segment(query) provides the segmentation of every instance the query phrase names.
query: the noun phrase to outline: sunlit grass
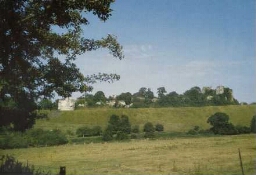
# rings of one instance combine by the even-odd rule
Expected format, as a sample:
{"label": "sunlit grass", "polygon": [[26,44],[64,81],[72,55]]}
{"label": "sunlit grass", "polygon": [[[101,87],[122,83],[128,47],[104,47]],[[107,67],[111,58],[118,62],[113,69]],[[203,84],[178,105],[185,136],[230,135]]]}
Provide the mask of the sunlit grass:
{"label": "sunlit grass", "polygon": [[211,126],[207,122],[208,117],[216,112],[223,112],[227,113],[230,117],[230,121],[235,125],[240,125],[249,126],[253,115],[255,115],[256,110],[256,106],[249,105],[247,106],[240,106],[214,106],[204,107],[162,108],[150,108],[128,109],[99,108],[77,110],[73,111],[64,111],[66,112],[55,111],[51,112],[49,116],[49,120],[37,120],[35,128],[54,129],[59,129],[65,132],[68,130],[74,132],[78,127],[86,125],[87,126],[94,126],[98,125],[105,129],[109,118],[112,114],[121,115],[125,115],[129,116],[130,121],[132,125],[139,125],[141,129],[145,123],[149,121],[155,124],[159,123],[164,125],[165,131],[172,132],[186,132],[191,129],[195,126],[200,126],[201,129],[207,129]]}
{"label": "sunlit grass", "polygon": [[245,174],[254,174],[256,154],[255,156],[256,144],[255,135],[249,135],[208,137],[198,138],[177,138],[162,140],[133,140],[129,142],[92,143],[90,144],[68,145],[53,147],[31,148],[26,149],[0,150],[2,154],[9,154],[13,155],[20,161],[26,163],[27,161],[39,168],[53,171],[51,172],[57,174],[60,166],[66,166],[67,170],[67,174],[241,174],[238,152],[238,148],[241,149],[243,164],[244,164]]}

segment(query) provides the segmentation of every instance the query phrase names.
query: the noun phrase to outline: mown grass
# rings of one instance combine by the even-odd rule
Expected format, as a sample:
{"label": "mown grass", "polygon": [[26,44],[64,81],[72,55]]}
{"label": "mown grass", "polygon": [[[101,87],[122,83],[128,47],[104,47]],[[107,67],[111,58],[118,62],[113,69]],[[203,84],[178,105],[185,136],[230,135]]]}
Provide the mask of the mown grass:
{"label": "mown grass", "polygon": [[208,117],[216,112],[222,112],[227,113],[230,117],[230,121],[235,125],[240,125],[249,126],[253,115],[255,115],[256,110],[256,106],[251,105],[245,106],[219,106],[197,107],[168,108],[146,108],[132,109],[134,108],[126,109],[102,108],[94,108],[84,109],[72,111],[53,111],[49,113],[49,120],[43,119],[37,120],[36,123],[35,128],[52,129],[59,129],[65,132],[70,131],[74,133],[78,127],[83,126],[87,126],[89,127],[98,125],[104,129],[106,126],[110,116],[113,114],[120,115],[127,115],[132,125],[139,125],[141,130],[144,124],[149,121],[155,124],[159,123],[164,125],[165,131],[170,132],[187,132],[190,128],[191,130],[194,126],[198,126],[202,129],[207,129],[211,126],[207,122]]}
{"label": "mown grass", "polygon": [[20,161],[27,163],[34,164],[36,168],[40,168],[46,170],[50,170],[53,174],[57,174],[59,170],[59,166],[66,166],[67,174],[155,174],[241,174],[238,152],[239,147],[241,151],[245,174],[255,174],[255,151],[256,149],[255,134],[250,134],[246,135],[209,137],[193,138],[178,138],[155,140],[135,140],[124,142],[96,143],[75,145],[71,144],[67,145],[51,147],[32,148],[7,150],[0,150],[2,154],[9,154],[14,156]]}

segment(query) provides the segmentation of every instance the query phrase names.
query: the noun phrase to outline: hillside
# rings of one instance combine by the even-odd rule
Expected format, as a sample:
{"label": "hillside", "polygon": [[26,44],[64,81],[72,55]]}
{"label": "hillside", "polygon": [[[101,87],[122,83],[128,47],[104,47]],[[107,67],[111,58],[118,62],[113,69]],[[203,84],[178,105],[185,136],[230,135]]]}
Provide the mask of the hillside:
{"label": "hillside", "polygon": [[216,112],[222,112],[227,113],[230,117],[230,121],[235,125],[242,125],[249,126],[253,115],[255,115],[256,110],[256,106],[252,105],[244,106],[233,105],[235,106],[219,106],[197,107],[164,108],[150,108],[128,109],[102,108],[93,108],[80,110],[70,111],[47,111],[49,114],[49,119],[40,119],[36,121],[35,128],[49,129],[59,129],[65,132],[70,131],[74,132],[78,127],[83,126],[94,126],[98,125],[105,128],[109,118],[112,114],[123,115],[129,116],[130,121],[132,125],[139,125],[141,130],[145,123],[149,121],[155,124],[159,123],[164,125],[165,131],[174,132],[185,132],[197,125],[203,129],[207,129],[211,126],[206,122],[208,117]]}

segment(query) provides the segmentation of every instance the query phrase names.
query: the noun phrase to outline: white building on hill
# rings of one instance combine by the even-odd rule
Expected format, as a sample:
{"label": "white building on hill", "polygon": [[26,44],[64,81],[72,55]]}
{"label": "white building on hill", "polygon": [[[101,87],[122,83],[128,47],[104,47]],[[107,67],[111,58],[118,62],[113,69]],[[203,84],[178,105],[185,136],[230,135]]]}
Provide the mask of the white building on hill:
{"label": "white building on hill", "polygon": [[66,99],[60,99],[58,102],[58,110],[63,111],[69,111],[74,110],[75,106],[75,101],[77,100],[69,98],[64,98]]}

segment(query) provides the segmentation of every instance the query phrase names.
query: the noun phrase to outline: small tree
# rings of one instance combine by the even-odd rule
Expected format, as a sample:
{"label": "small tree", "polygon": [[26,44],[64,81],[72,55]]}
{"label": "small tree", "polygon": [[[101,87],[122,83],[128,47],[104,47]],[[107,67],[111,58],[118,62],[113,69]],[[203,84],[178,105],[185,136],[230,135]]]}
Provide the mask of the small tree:
{"label": "small tree", "polygon": [[108,129],[109,128],[111,128],[111,132],[113,132],[113,134],[116,134],[119,129],[120,121],[120,120],[119,116],[115,115],[111,115],[111,116],[108,123],[109,123]]}
{"label": "small tree", "polygon": [[251,127],[250,125],[251,131],[251,132],[256,133],[256,116],[255,114],[252,118],[251,123]]}
{"label": "small tree", "polygon": [[155,130],[155,129],[152,123],[151,122],[147,122],[144,126],[144,127],[143,131],[146,132],[154,132]]}
{"label": "small tree", "polygon": [[156,131],[160,132],[164,131],[164,126],[161,124],[156,124],[155,129]]}
{"label": "small tree", "polygon": [[131,130],[131,124],[130,124],[128,116],[124,115],[122,115],[120,121],[119,130],[123,132],[124,133],[130,134]]}
{"label": "small tree", "polygon": [[232,123],[229,123],[229,117],[226,113],[218,112],[208,118],[207,123],[209,123],[213,126],[212,127],[210,130],[215,134],[219,134],[223,135],[228,134],[228,135],[237,134],[237,131]]}
{"label": "small tree", "polygon": [[109,120],[108,125],[108,126],[103,134],[103,140],[107,141],[110,140],[114,139],[121,140],[128,139],[128,134],[130,134],[131,130],[131,124],[130,124],[128,116],[124,115],[121,116],[121,119],[120,117],[116,115],[112,115]]}
{"label": "small tree", "polygon": [[145,133],[144,137],[146,138],[150,138],[154,137],[154,133],[155,129],[152,123],[150,122],[148,122],[144,125],[144,129],[143,130]]}
{"label": "small tree", "polygon": [[109,141],[113,140],[113,138],[112,131],[108,129],[107,129],[103,132],[102,139],[104,141]]}
{"label": "small tree", "polygon": [[85,126],[81,127],[76,130],[76,135],[79,137],[86,137],[91,136],[91,129]]}

